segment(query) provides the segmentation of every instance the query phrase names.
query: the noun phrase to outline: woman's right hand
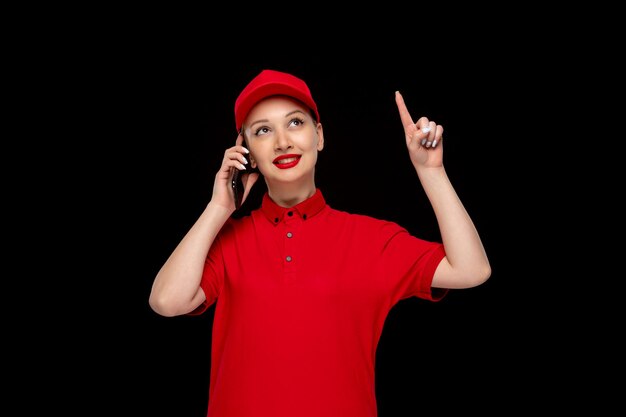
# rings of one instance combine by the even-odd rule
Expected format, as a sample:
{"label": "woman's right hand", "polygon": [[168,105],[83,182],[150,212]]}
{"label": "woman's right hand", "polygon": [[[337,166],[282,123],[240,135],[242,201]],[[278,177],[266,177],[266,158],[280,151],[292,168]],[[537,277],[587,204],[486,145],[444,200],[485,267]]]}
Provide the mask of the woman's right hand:
{"label": "woman's right hand", "polygon": [[242,199],[242,203],[245,201],[252,187],[259,177],[259,172],[248,173],[244,164],[248,163],[248,159],[249,150],[243,146],[243,137],[240,133],[236,140],[235,146],[228,148],[225,152],[221,167],[217,173],[215,178],[211,202],[224,207],[231,211],[235,211],[235,207],[234,193],[231,186],[231,181],[235,170],[241,171],[240,175],[245,187]]}

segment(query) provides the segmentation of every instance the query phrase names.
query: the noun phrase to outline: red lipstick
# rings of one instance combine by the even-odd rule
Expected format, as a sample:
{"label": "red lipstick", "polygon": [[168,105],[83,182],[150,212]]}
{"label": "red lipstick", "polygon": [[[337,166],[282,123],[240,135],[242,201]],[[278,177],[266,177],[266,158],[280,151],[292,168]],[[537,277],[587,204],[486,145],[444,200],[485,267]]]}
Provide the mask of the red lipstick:
{"label": "red lipstick", "polygon": [[273,160],[273,164],[278,168],[282,169],[286,169],[291,168],[297,165],[300,161],[301,155],[293,154],[285,154],[287,155],[282,155],[278,157]]}

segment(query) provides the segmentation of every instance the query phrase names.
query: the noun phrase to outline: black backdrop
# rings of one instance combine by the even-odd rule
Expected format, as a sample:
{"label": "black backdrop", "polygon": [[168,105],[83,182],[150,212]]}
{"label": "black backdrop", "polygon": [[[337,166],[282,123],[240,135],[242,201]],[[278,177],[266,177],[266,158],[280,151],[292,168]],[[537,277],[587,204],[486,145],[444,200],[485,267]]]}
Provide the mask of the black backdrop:
{"label": "black backdrop", "polygon": [[[88,372],[90,380],[104,381],[89,391],[94,404],[134,415],[201,417],[207,412],[212,310],[200,317],[162,318],[148,308],[148,298],[153,278],[164,261],[209,201],[214,175],[225,151],[236,139],[233,111],[235,96],[255,74],[266,68],[292,72],[307,81],[317,102],[325,133],[325,147],[318,160],[317,183],[332,207],[395,221],[425,239],[439,239],[436,222],[409,160],[393,93],[400,89],[415,120],[422,114],[445,126],[444,161],[449,176],[479,230],[494,270],[487,284],[470,290],[454,291],[438,304],[412,299],[402,301],[390,313],[378,349],[376,369],[379,417],[417,415],[422,407],[479,412],[498,409],[492,394],[518,410],[527,401],[526,394],[506,389],[529,369],[525,359],[535,343],[527,334],[527,317],[520,292],[526,272],[522,254],[514,246],[528,231],[518,215],[527,210],[526,187],[519,165],[520,114],[516,113],[517,97],[526,93],[525,81],[519,78],[510,57],[496,57],[476,51],[470,60],[452,55],[444,62],[421,62],[389,54],[324,57],[314,53],[299,53],[297,58],[261,54],[260,59],[228,56],[207,50],[178,49],[175,44],[125,49],[113,63],[103,64],[108,75],[93,81],[98,104],[98,155],[80,162],[95,175],[84,197],[97,219],[91,219],[94,228],[84,232],[97,241],[97,254],[90,253],[91,277],[104,301],[86,307],[96,315],[84,353],[97,356],[97,367]],[[249,210],[260,202],[261,186],[242,209]]]}
{"label": "black backdrop", "polygon": [[[623,216],[612,185],[622,165],[612,122],[621,120],[613,103],[623,79],[611,16],[605,8],[584,8],[582,21],[577,8],[558,8],[558,15],[521,7],[512,10],[456,9],[434,14],[421,3],[388,17],[378,6],[372,20],[350,8],[345,16],[335,7],[330,14],[315,4],[310,13],[281,19],[268,6],[266,14],[241,9],[238,14],[198,13],[199,23],[169,8],[75,10],[52,9],[26,14],[8,38],[6,54],[6,122],[4,157],[5,260],[4,295],[8,334],[6,338],[9,389],[25,389],[25,395],[14,396],[21,410],[37,407],[64,414],[76,409],[77,415],[204,416],[208,390],[211,311],[201,317],[159,318],[147,304],[152,279],[165,259],[208,202],[214,173],[225,149],[234,141],[233,104],[238,91],[264,67],[290,71],[306,79],[316,96],[325,130],[326,148],[319,158],[318,184],[333,207],[396,221],[422,237],[437,237],[437,227],[408,160],[393,97],[395,89],[402,91],[413,117],[424,114],[446,127],[444,160],[451,179],[480,232],[494,269],[491,279],[479,288],[453,292],[437,305],[407,299],[392,309],[379,345],[376,370],[380,417],[411,416],[427,411],[507,414],[607,406],[617,396],[605,373],[620,371],[614,350],[622,357],[613,310],[621,307],[615,271],[603,273],[619,257],[605,256],[616,246],[603,235],[620,238],[615,223]],[[590,30],[581,30],[580,22],[601,22]]]}

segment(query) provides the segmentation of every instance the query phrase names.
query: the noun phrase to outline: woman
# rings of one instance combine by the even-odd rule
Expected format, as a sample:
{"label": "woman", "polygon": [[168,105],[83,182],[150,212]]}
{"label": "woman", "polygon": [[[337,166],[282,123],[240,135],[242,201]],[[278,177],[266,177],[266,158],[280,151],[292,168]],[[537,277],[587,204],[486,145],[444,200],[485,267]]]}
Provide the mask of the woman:
{"label": "woman", "polygon": [[[407,230],[392,222],[330,208],[314,181],[317,156],[324,147],[324,133],[316,104],[306,83],[291,74],[265,69],[245,87],[235,102],[236,145],[226,150],[221,167],[216,175],[211,201],[157,274],[150,296],[150,306],[162,316],[198,315],[216,302],[213,328],[208,416],[291,416],[376,416],[374,367],[376,348],[388,312],[399,300],[413,296],[432,301],[440,300],[450,289],[470,288],[484,283],[492,272],[478,233],[447,177],[443,164],[443,127],[423,116],[414,123],[399,92],[394,93],[411,161],[434,210],[443,242],[431,242],[410,235]],[[267,186],[261,207],[240,218],[231,217],[237,206],[231,185],[234,169],[241,172],[244,185],[243,201],[261,174]]]}

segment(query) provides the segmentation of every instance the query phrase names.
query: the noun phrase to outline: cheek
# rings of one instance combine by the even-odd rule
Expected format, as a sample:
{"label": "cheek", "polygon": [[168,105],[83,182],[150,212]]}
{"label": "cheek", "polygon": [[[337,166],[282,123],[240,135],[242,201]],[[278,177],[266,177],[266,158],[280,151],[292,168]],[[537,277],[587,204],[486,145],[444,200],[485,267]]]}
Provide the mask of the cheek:
{"label": "cheek", "polygon": [[266,163],[271,163],[274,156],[273,150],[270,148],[266,149],[264,146],[260,146],[257,143],[254,147],[248,148],[250,151],[250,156],[248,159],[253,161],[258,169],[259,164]]}
{"label": "cheek", "polygon": [[317,135],[313,135],[312,137],[308,136],[300,141],[299,142],[301,145],[301,149],[302,149],[308,152],[316,152],[318,151],[320,141]]}

